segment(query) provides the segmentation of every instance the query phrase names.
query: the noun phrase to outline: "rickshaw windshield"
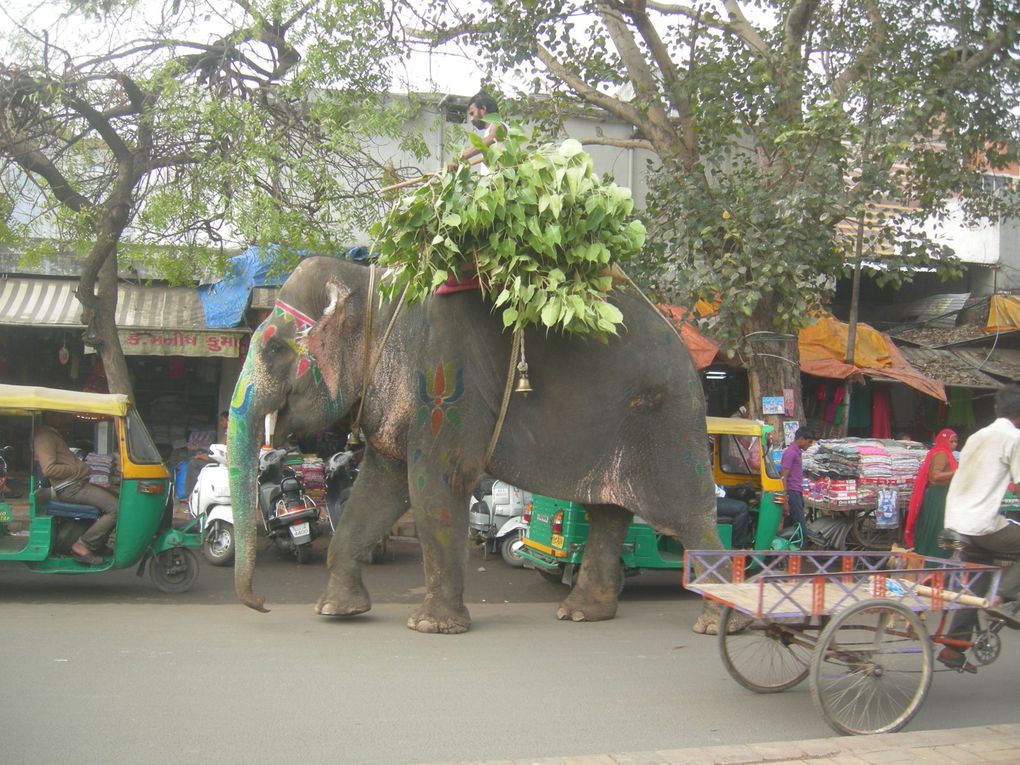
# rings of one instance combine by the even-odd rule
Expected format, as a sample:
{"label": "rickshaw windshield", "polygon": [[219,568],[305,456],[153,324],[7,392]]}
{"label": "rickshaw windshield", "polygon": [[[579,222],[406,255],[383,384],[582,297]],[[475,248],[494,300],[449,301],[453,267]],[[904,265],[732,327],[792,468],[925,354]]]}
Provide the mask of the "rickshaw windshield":
{"label": "rickshaw windshield", "polygon": [[126,443],[128,455],[134,464],[162,464],[162,458],[147,429],[137,411],[133,407],[128,409],[125,419]]}
{"label": "rickshaw windshield", "polygon": [[721,434],[715,437],[719,439],[719,466],[722,472],[733,475],[755,477],[759,475],[760,461],[760,448],[758,439],[750,436],[742,436],[726,434]]}

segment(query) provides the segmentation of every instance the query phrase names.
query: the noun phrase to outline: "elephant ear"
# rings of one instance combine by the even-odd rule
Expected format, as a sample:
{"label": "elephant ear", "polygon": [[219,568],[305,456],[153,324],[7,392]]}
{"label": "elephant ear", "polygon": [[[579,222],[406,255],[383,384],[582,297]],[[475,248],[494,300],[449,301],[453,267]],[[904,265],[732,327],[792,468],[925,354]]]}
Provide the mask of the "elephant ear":
{"label": "elephant ear", "polygon": [[351,292],[348,286],[332,277],[327,283],[326,288],[327,303],[321,317],[302,342],[305,348],[315,361],[332,398],[335,399],[339,396],[341,344],[342,327],[346,316],[346,308]]}

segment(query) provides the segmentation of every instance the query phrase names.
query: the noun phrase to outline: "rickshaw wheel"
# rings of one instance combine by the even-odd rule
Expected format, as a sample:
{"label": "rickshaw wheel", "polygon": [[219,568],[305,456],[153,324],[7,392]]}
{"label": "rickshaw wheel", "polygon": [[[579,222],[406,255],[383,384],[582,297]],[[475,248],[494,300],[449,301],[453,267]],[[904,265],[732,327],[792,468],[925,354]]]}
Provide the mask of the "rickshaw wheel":
{"label": "rickshaw wheel", "polygon": [[149,567],[150,578],[157,588],[164,592],[171,593],[179,593],[187,591],[198,578],[199,568],[198,558],[189,548],[177,547],[162,552],[154,556],[151,561]]}
{"label": "rickshaw wheel", "polygon": [[730,624],[747,619],[745,615],[727,606],[723,608],[718,621],[718,643],[723,664],[733,679],[746,688],[757,693],[776,693],[795,686],[809,675],[812,648],[796,640],[806,632],[819,629],[798,620],[768,620],[754,619],[744,628],[731,633]]}
{"label": "rickshaw wheel", "polygon": [[814,700],[826,721],[835,730],[844,734],[866,734],[895,732],[904,727],[921,707],[930,686],[933,672],[933,649],[924,625],[916,614],[898,603],[878,600],[868,600],[853,605],[835,615],[820,636],[811,664],[811,689]]}

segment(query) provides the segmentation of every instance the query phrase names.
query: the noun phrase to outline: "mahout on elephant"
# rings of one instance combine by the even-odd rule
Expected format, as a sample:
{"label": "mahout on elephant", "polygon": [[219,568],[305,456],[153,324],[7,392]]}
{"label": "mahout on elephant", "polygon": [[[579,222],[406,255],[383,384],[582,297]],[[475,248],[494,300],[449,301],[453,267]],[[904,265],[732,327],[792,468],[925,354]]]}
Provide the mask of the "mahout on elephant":
{"label": "mahout on elephant", "polygon": [[328,549],[328,583],[315,608],[323,616],[350,616],[368,611],[372,605],[360,571],[375,544],[410,506],[422,548],[426,596],[407,624],[420,632],[461,633],[471,625],[463,594],[468,545],[468,495],[482,472],[530,491],[580,502],[588,509],[591,529],[579,577],[557,610],[558,619],[601,620],[616,616],[621,546],[632,516],[637,513],[659,532],[676,537],[688,548],[722,549],[716,529],[714,488],[706,442],[704,397],[696,370],[676,331],[632,288],[613,291],[610,299],[622,311],[625,324],[618,335],[602,340],[531,329],[523,331],[533,393],[511,396],[495,445],[489,447],[502,410],[513,338],[477,290],[433,297],[412,306],[379,299],[372,268],[321,256],[303,261],[283,286],[274,310],[255,332],[232,401],[229,436],[231,488],[238,530],[234,584],[240,601],[260,611],[265,602],[252,591],[256,535],[253,484],[264,416],[275,415],[274,439],[321,428],[357,411],[367,446],[361,472]]}

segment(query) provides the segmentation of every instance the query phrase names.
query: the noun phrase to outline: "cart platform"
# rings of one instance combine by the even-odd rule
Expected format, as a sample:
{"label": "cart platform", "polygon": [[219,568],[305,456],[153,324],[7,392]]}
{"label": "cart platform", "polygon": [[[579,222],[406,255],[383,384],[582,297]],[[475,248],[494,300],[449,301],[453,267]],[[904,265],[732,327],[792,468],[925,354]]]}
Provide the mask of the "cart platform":
{"label": "cart platform", "polygon": [[763,552],[688,550],[685,554],[683,583],[686,588],[755,618],[799,618],[830,614],[860,602],[879,598],[893,601],[914,612],[951,610],[962,608],[987,608],[996,593],[1001,575],[999,568],[928,557],[902,552],[783,551]]}

